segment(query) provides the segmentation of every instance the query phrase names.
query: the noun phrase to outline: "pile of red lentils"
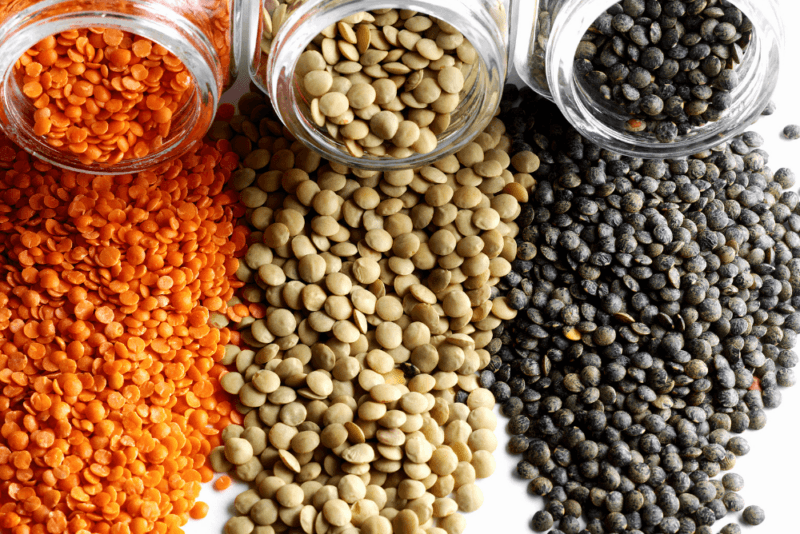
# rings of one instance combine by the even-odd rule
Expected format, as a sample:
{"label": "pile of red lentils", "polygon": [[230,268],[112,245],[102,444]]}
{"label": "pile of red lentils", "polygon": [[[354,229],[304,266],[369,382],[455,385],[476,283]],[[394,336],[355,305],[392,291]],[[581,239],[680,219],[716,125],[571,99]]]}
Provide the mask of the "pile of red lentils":
{"label": "pile of red lentils", "polygon": [[[228,310],[226,304],[240,283],[233,277],[248,236],[233,223],[244,214],[236,204],[237,194],[224,187],[239,160],[227,140],[203,143],[187,154],[152,171],[114,177],[71,173],[34,159],[6,140],[0,140],[0,433],[0,531],[8,534],[79,533],[143,534],[177,532],[191,517],[202,518],[209,507],[197,500],[201,483],[213,479],[206,454],[221,443],[219,429],[242,420],[219,386],[225,344],[238,342],[238,332],[208,326],[209,315],[215,312],[240,317],[248,310]],[[153,57],[156,51],[139,52],[136,43],[117,39],[103,47],[93,44],[109,35],[90,31],[84,43],[76,31],[73,46],[99,50],[131,48],[122,68],[135,73],[133,58]],[[51,77],[58,64],[59,44],[39,79]],[[70,123],[95,133],[98,114]],[[150,124],[157,110],[144,111],[136,104],[127,110],[139,110],[139,124]],[[144,88],[157,67],[148,64],[149,76],[137,81]],[[154,96],[143,89],[139,103],[147,103]],[[122,144],[112,151],[117,156],[130,153]],[[70,142],[86,144],[90,134]],[[94,84],[94,99],[104,92]],[[88,70],[63,76],[86,76]],[[150,114],[150,122],[141,120],[143,112]],[[40,56],[53,47],[39,47]]]}

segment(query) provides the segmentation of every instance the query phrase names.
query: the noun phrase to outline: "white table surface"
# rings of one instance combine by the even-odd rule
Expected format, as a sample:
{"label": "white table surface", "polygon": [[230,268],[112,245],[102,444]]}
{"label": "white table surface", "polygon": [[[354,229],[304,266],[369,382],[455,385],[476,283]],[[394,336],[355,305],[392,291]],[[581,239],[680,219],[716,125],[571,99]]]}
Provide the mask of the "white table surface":
{"label": "white table surface", "polygon": [[[766,521],[758,527],[745,526],[740,520],[740,513],[730,514],[713,526],[714,533],[730,522],[739,522],[743,532],[767,534],[800,534],[798,520],[797,483],[800,478],[800,426],[795,410],[800,409],[800,386],[788,389],[782,388],[783,404],[777,409],[767,411],[768,424],[762,431],[743,433],[751,446],[751,453],[739,459],[734,470],[745,478],[745,488],[741,493],[747,505],[756,504],[765,509]],[[544,499],[531,496],[526,492],[527,482],[514,475],[518,456],[511,456],[506,450],[508,435],[505,430],[506,418],[497,411],[499,422],[496,434],[500,443],[495,454],[498,468],[492,477],[478,482],[486,500],[480,510],[466,515],[467,523],[465,534],[484,534],[488,532],[501,532],[505,534],[531,534],[530,520],[534,512],[544,507]],[[777,112],[769,117],[764,117],[752,128],[765,138],[764,148],[770,155],[769,166],[774,170],[783,167],[791,168],[800,175],[800,140],[791,142],[782,138],[780,134],[784,126],[793,123],[800,124],[800,69],[797,65],[800,48],[800,4],[795,0],[779,0],[787,28],[786,51],[778,89],[773,99],[777,104]],[[243,484],[236,483],[223,493],[206,484],[199,497],[210,506],[208,517],[201,521],[191,521],[183,528],[187,534],[218,534],[230,516],[233,499],[247,487]],[[227,95],[225,100],[232,102],[247,89],[246,71]]]}

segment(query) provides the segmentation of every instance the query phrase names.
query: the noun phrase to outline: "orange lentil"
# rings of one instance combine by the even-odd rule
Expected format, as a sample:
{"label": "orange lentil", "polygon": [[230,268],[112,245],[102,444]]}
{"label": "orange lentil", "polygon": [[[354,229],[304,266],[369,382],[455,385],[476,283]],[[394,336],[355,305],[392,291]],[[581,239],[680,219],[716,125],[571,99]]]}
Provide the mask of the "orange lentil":
{"label": "orange lentil", "polygon": [[201,519],[206,517],[208,513],[209,507],[206,503],[202,502],[198,502],[190,509],[190,516],[194,519]]}
{"label": "orange lentil", "polygon": [[201,482],[209,482],[213,479],[214,473],[213,469],[207,465],[202,465],[198,470]]}
{"label": "orange lentil", "polygon": [[[219,431],[227,424],[244,422],[219,384],[224,345],[239,337],[226,328],[220,331],[207,325],[211,311],[227,312],[226,302],[240,283],[233,277],[247,240],[233,242],[233,221],[244,213],[232,204],[237,196],[223,187],[238,161],[229,144],[206,141],[178,159],[137,175],[95,176],[64,171],[29,156],[0,136],[0,263],[8,277],[0,281],[0,422],[0,530],[14,534],[80,532],[124,534],[175,533],[191,518],[204,518],[209,507],[197,501],[201,482],[210,482],[214,475],[205,458],[220,441]],[[37,67],[31,67],[34,55],[24,65],[28,77],[40,69],[59,90],[79,98],[97,89],[69,78],[63,46],[86,56],[91,46],[99,56],[106,46],[132,50],[131,62],[164,50],[123,33],[75,30],[35,45]],[[126,119],[110,114],[103,126],[72,124],[58,108],[37,114],[62,130],[65,147],[87,142],[100,131],[115,130],[117,135],[133,135]],[[230,486],[230,477],[221,477],[214,486],[220,489]],[[238,306],[242,316],[250,313],[248,306]],[[164,92],[168,105],[176,100]],[[42,58],[55,49],[55,58]]]}
{"label": "orange lentil", "polygon": [[214,483],[214,488],[219,491],[223,491],[229,488],[232,483],[232,479],[227,475],[223,475],[217,479]]}
{"label": "orange lentil", "polygon": [[754,377],[753,380],[752,384],[748,387],[748,390],[753,391],[760,391],[762,390],[760,382],[760,380],[758,377]]}
{"label": "orange lentil", "polygon": [[80,162],[88,166],[96,162],[111,163],[143,157],[161,146],[171,130],[173,115],[191,96],[192,77],[181,62],[160,46],[133,34],[115,29],[86,29],[66,31],[43,40],[25,53],[16,64],[23,75],[22,93],[38,108],[34,116],[34,133],[61,151],[78,155]]}

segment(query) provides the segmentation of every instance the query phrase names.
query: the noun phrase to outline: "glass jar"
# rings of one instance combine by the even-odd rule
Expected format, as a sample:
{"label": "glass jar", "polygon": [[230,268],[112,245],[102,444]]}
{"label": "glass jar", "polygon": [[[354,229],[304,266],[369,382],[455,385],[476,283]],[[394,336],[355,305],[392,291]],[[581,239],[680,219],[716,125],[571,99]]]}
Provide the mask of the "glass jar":
{"label": "glass jar", "polygon": [[512,17],[518,21],[514,67],[524,82],[538,93],[555,102],[573,126],[594,143],[619,153],[640,157],[680,157],[700,152],[742,133],[758,118],[767,105],[776,87],[784,39],[784,29],[776,0],[731,0],[727,3],[736,7],[752,22],[752,37],[736,70],[740,82],[731,93],[732,104],[718,120],[695,128],[671,143],[662,143],[653,136],[629,131],[631,116],[619,107],[610,105],[589,94],[584,84],[579,81],[575,68],[576,51],[588,29],[603,12],[618,2],[613,0],[514,0]]}
{"label": "glass jar", "polygon": [[[168,159],[181,155],[204,136],[213,121],[221,94],[235,76],[239,46],[233,38],[233,18],[238,19],[238,0],[183,0],[179,2],[168,0],[25,0],[17,2],[1,2],[0,10],[0,128],[17,144],[37,157],[64,168],[80,172],[111,174],[131,173],[154,167]],[[76,155],[55,148],[34,132],[34,104],[22,91],[22,75],[18,63],[21,56],[44,39],[67,31],[88,28],[114,29],[129,32],[161,45],[181,61],[191,78],[185,94],[189,97],[173,112],[169,132],[158,147],[155,143],[150,153],[143,157],[127,159],[114,163],[85,163]]]}
{"label": "glass jar", "polygon": [[[328,159],[356,168],[383,170],[424,166],[463,147],[485,128],[497,110],[507,74],[509,33],[507,12],[509,0],[421,0],[408,4],[391,1],[359,0],[301,0],[285,3],[275,0],[262,0],[261,12],[248,14],[258,26],[249,39],[252,52],[250,74],[254,83],[268,94],[279,117],[292,134]],[[309,119],[309,107],[295,81],[295,67],[299,57],[310,42],[329,26],[350,15],[384,8],[410,9],[445,21],[460,31],[477,52],[478,60],[471,74],[475,81],[452,114],[449,127],[437,136],[438,145],[432,152],[401,158],[364,156],[360,158],[351,156],[342,144],[333,140],[325,129],[317,126]]]}

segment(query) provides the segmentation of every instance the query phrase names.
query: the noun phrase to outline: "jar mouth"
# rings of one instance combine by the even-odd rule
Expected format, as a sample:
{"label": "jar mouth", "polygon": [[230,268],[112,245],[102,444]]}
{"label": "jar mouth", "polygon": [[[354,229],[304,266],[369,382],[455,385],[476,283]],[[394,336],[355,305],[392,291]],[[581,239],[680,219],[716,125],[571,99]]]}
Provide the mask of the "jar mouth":
{"label": "jar mouth", "polygon": [[659,142],[652,133],[636,133],[625,130],[628,123],[633,117],[617,106],[606,102],[587,88],[574,70],[574,54],[586,30],[612,3],[606,0],[579,6],[563,6],[553,23],[551,38],[557,36],[547,51],[547,77],[553,99],[573,126],[591,140],[614,152],[636,157],[653,158],[676,158],[698,153],[720,144],[745,131],[760,115],[769,102],[777,84],[781,48],[783,43],[782,24],[772,9],[761,6],[758,10],[750,0],[734,0],[730,2],[741,9],[753,24],[753,36],[741,62],[736,69],[740,84],[730,93],[733,103],[718,121],[695,127],[687,134],[670,143]]}
{"label": "jar mouth", "polygon": [[[168,159],[183,154],[197,142],[196,129],[211,124],[219,99],[219,88],[213,68],[214,47],[196,26],[180,15],[157,5],[147,4],[147,16],[96,11],[81,11],[67,12],[56,2],[48,2],[44,14],[40,3],[6,20],[3,26],[7,31],[0,31],[0,108],[0,126],[9,138],[35,157],[64,169],[84,173],[114,175],[136,173],[156,166]],[[83,164],[77,156],[60,150],[48,144],[45,139],[34,134],[33,104],[21,91],[20,77],[15,72],[15,64],[24,53],[45,37],[63,32],[87,27],[117,29],[144,37],[165,47],[182,62],[192,78],[189,96],[174,113],[170,131],[158,150],[140,158],[124,160],[113,164],[105,163]],[[144,4],[135,0],[129,3],[144,9]],[[176,39],[176,26],[183,35]]]}
{"label": "jar mouth", "polygon": [[[341,0],[324,4],[320,13],[320,6],[308,6],[314,2],[298,3],[293,11],[287,11],[287,18],[274,38],[266,69],[266,84],[261,77],[254,76],[255,83],[267,93],[279,118],[297,138],[309,145],[327,159],[355,168],[382,171],[426,166],[464,147],[487,126],[500,102],[500,96],[507,69],[507,57],[499,52],[504,49],[505,37],[487,29],[498,22],[483,13],[459,13],[448,6],[431,2],[417,2],[401,6],[394,2],[376,2],[369,5],[369,10],[388,8],[409,9],[446,21],[460,31],[477,52],[478,58],[471,71],[470,78],[474,77],[474,81],[451,115],[451,123],[445,131],[437,136],[438,146],[429,153],[417,154],[404,158],[378,157],[365,153],[363,157],[355,157],[349,154],[344,144],[334,140],[311,120],[308,105],[297,85],[295,71],[298,59],[309,43],[326,27],[346,17],[364,10],[361,5]],[[483,19],[484,31],[476,31],[467,24],[466,17]]]}

